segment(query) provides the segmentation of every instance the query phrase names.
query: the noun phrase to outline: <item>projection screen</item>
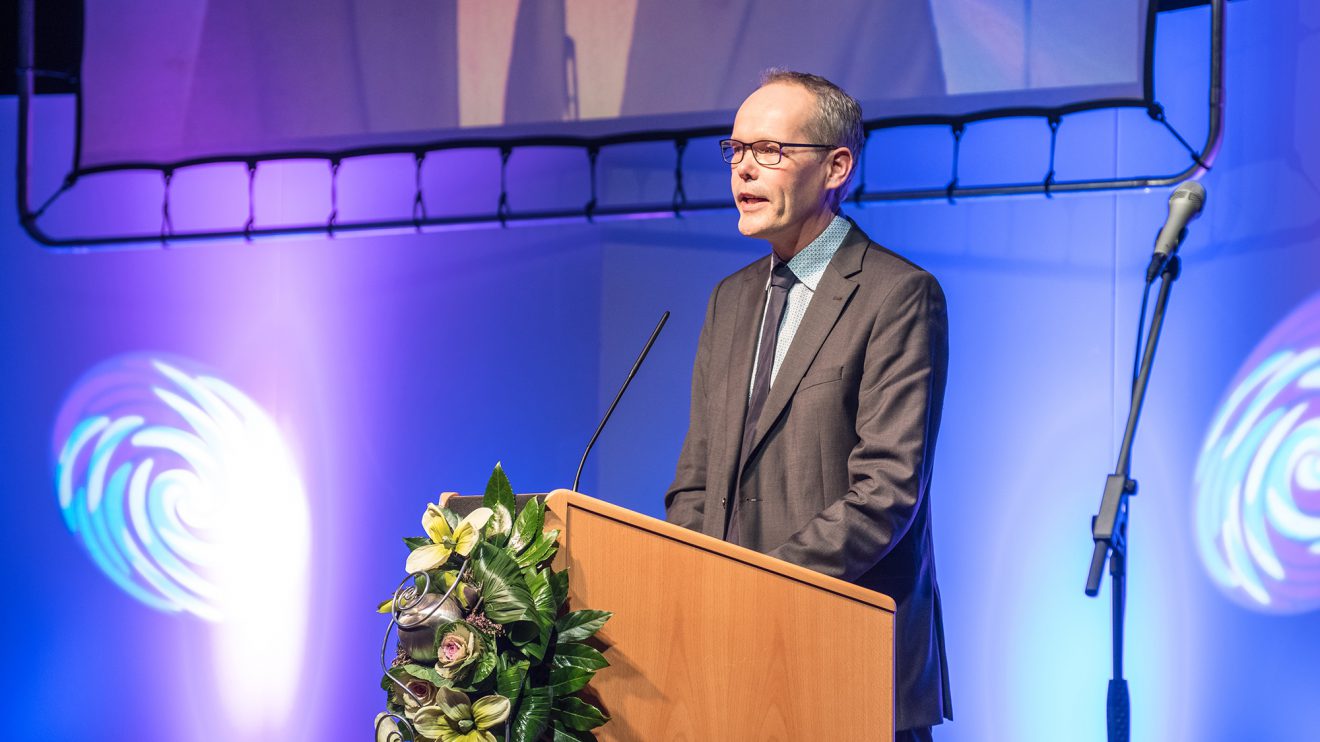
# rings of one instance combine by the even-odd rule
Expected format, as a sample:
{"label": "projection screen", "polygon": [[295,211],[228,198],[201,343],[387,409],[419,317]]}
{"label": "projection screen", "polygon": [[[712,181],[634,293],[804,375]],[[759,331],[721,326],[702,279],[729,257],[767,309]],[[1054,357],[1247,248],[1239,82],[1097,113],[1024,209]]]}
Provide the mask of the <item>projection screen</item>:
{"label": "projection screen", "polygon": [[995,109],[1065,109],[1146,103],[1154,99],[1149,80],[1153,15],[1149,0],[837,0],[813,3],[771,0],[181,0],[92,0],[87,2],[76,171],[83,172],[308,153],[404,149],[450,140],[531,135],[601,135],[724,126],[764,69],[775,66],[818,73],[839,83],[861,100],[867,121],[911,116],[959,116]]}

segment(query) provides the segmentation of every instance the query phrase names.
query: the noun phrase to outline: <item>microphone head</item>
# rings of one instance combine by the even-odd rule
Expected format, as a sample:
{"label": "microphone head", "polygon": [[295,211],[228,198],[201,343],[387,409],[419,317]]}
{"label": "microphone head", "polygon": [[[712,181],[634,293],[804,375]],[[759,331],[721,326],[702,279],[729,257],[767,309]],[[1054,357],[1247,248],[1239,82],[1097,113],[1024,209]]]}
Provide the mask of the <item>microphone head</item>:
{"label": "microphone head", "polygon": [[1204,205],[1206,194],[1204,187],[1198,181],[1186,181],[1178,186],[1169,199],[1169,204],[1171,208],[1175,206],[1179,200],[1188,202],[1182,206],[1191,207],[1193,218],[1200,213]]}
{"label": "microphone head", "polygon": [[1199,217],[1204,205],[1206,193],[1204,187],[1197,181],[1186,181],[1178,186],[1168,200],[1169,214],[1165,224],[1156,239],[1155,254],[1167,256],[1177,251],[1189,222]]}

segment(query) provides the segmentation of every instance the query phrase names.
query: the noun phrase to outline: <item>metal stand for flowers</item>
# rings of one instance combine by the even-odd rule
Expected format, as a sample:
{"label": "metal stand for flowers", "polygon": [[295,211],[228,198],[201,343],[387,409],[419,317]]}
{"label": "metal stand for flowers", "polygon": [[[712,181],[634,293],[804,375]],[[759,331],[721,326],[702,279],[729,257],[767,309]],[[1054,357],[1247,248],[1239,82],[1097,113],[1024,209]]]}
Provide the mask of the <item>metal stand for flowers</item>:
{"label": "metal stand for flowers", "polygon": [[[391,618],[382,643],[380,659],[382,672],[395,683],[398,689],[412,697],[420,706],[424,700],[388,671],[392,668],[387,660],[391,635],[397,627],[407,630],[423,626],[435,615],[461,584],[461,579],[469,567],[470,559],[465,559],[460,567],[459,576],[430,611],[413,621],[404,622],[402,616],[404,611],[430,591],[431,581],[429,573],[425,572],[410,574],[401,580],[394,592],[391,602]],[[375,732],[377,742],[413,742],[416,738],[416,731],[404,715],[385,712],[376,719]],[[393,722],[397,728],[382,740],[382,726],[388,722]],[[416,586],[417,579],[423,582],[422,592],[418,592]],[[504,740],[510,741],[507,728]]]}

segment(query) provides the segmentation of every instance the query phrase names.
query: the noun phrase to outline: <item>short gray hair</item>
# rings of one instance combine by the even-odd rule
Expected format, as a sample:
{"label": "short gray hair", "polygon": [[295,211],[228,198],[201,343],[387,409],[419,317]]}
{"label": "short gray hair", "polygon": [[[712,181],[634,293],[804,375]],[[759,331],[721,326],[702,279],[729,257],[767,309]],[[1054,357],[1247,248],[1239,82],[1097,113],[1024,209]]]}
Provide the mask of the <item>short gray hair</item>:
{"label": "short gray hair", "polygon": [[857,171],[861,166],[861,155],[865,140],[861,108],[859,102],[838,86],[821,76],[778,68],[771,68],[763,72],[760,81],[761,87],[775,83],[793,84],[803,87],[814,95],[817,101],[816,114],[806,123],[807,134],[813,143],[837,145],[848,148],[853,156],[853,167],[844,183],[835,193],[835,206],[839,203],[847,192]]}

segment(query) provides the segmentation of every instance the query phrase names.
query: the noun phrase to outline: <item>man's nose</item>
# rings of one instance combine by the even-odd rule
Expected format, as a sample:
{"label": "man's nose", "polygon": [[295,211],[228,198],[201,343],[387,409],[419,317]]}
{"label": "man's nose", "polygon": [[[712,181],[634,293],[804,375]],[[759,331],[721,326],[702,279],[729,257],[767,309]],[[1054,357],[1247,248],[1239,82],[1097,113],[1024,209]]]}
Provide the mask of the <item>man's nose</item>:
{"label": "man's nose", "polygon": [[745,180],[750,180],[755,178],[757,165],[751,152],[745,152],[743,157],[738,164],[733,166],[735,173],[741,178]]}

